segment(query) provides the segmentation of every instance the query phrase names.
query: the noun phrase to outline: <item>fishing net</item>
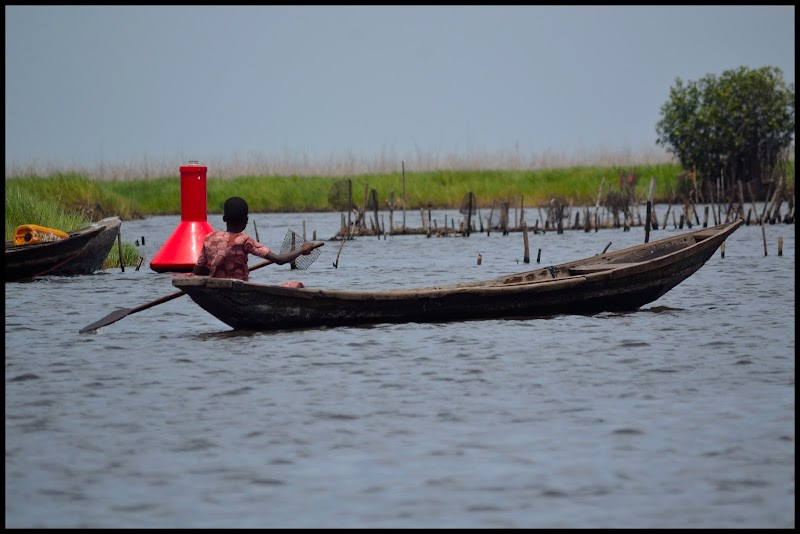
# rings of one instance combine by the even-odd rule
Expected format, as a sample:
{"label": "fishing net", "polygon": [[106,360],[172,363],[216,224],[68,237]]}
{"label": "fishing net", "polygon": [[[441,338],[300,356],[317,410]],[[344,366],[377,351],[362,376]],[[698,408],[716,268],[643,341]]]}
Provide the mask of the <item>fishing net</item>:
{"label": "fishing net", "polygon": [[476,198],[473,192],[468,192],[463,199],[460,208],[460,213],[464,215],[475,215],[477,210],[476,202]]}
{"label": "fishing net", "polygon": [[[302,236],[289,229],[285,236],[280,250],[281,254],[285,254],[294,250],[300,249],[306,241]],[[306,270],[317,259],[321,252],[320,248],[318,247],[312,250],[310,254],[306,255],[300,255],[290,264],[292,269]]]}
{"label": "fishing net", "polygon": [[353,206],[352,199],[352,181],[348,179],[346,180],[341,180],[334,183],[329,191],[328,199],[331,206],[338,210],[347,211],[351,210]]}
{"label": "fishing net", "polygon": [[368,198],[366,206],[367,210],[375,211],[379,209],[377,192],[375,189],[371,189]]}

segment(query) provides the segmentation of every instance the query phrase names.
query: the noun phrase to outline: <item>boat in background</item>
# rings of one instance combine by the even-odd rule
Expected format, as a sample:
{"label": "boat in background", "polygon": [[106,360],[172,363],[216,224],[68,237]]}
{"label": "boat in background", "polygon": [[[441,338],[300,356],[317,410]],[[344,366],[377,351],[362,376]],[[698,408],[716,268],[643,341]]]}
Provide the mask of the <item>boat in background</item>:
{"label": "boat in background", "polygon": [[591,314],[606,311],[633,311],[656,300],[700,269],[722,244],[744,221],[740,220],[690,232],[572,262],[486,280],[412,289],[368,291],[281,287],[226,278],[187,276],[172,278],[173,285],[188,294],[193,301],[216,318],[237,330],[279,330],[314,327],[334,327],[384,323],[439,322],[507,318],[527,318],[560,314]]}
{"label": "boat in background", "polygon": [[13,240],[5,241],[5,254],[4,277],[6,282],[21,281],[28,281],[38,276],[48,275],[61,276],[71,276],[91,274],[101,268],[120,232],[121,220],[117,217],[107,217],[84,228],[65,233],[69,236],[64,239],[44,241],[16,246]]}

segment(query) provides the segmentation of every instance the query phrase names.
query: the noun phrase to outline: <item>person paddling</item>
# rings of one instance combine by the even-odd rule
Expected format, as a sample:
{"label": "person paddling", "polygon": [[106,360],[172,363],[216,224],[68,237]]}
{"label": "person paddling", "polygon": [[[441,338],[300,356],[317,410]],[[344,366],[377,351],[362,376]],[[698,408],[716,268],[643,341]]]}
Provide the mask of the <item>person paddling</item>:
{"label": "person paddling", "polygon": [[[225,201],[223,209],[223,219],[228,229],[211,232],[205,237],[202,249],[193,268],[192,274],[217,278],[233,278],[245,281],[249,281],[248,256],[253,255],[258,256],[280,265],[292,262],[301,255],[309,255],[318,244],[304,241],[301,248],[282,254],[277,254],[268,248],[243,232],[248,224],[248,204],[242,197],[230,197]],[[300,284],[299,282],[292,282],[293,285]]]}

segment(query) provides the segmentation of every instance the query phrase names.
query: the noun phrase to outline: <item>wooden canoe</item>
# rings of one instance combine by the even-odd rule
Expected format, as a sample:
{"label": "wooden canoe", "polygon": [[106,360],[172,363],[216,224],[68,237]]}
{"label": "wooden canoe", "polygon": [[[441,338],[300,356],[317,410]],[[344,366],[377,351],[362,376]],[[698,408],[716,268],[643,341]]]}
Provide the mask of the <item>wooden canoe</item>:
{"label": "wooden canoe", "polygon": [[45,241],[31,244],[15,245],[12,239],[5,242],[5,281],[26,281],[42,275],[69,276],[90,274],[98,270],[108,255],[120,230],[121,220],[117,217],[109,217],[78,230],[67,232],[68,238],[54,241]]}
{"label": "wooden canoe", "polygon": [[308,287],[297,289],[236,280],[189,276],[173,278],[172,283],[189,295],[194,302],[218,319],[236,330],[272,330],[317,327],[332,327],[383,323],[440,322],[495,318],[524,318],[568,313],[588,314],[606,311],[633,311],[656,300],[701,268],[731,233],[742,224],[741,219],[718,226],[690,232],[572,262],[499,277],[494,279],[422,288],[374,291],[328,290]]}

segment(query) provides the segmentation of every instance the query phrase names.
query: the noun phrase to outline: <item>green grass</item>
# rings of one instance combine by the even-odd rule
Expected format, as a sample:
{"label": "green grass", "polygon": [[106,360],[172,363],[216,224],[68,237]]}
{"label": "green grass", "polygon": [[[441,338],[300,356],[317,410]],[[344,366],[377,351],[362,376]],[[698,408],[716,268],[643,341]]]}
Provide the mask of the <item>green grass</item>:
{"label": "green grass", "polygon": [[5,240],[12,240],[17,226],[28,224],[36,224],[50,228],[54,228],[66,232],[87,226],[89,222],[81,211],[71,211],[64,208],[61,196],[57,193],[37,194],[21,183],[12,180],[6,181],[5,194]]}
{"label": "green grass", "polygon": [[[405,186],[406,209],[432,208],[443,209],[457,209],[468,192],[474,192],[479,207],[489,207],[500,201],[524,202],[527,207],[546,206],[553,197],[563,197],[578,205],[593,205],[605,177],[605,189],[615,187],[621,174],[635,173],[638,177],[636,192],[642,199],[647,195],[651,176],[656,178],[655,197],[657,201],[667,201],[681,167],[672,163],[624,167],[591,166],[542,170],[477,170],[471,171],[447,170],[416,172],[353,175],[349,177],[297,176],[245,176],[230,178],[206,178],[208,213],[221,214],[223,202],[232,195],[246,198],[253,213],[296,212],[313,212],[337,210],[328,200],[330,189],[338,182],[349,178],[352,182],[354,206],[363,206],[365,191],[376,189],[380,210],[388,209],[387,201],[393,193],[396,208],[400,208]],[[39,177],[6,178],[6,186],[17,184],[44,198],[55,198],[67,210],[90,211],[104,216],[117,215],[124,219],[180,214],[181,193],[180,176],[176,173],[174,177],[115,180],[91,180],[82,175],[74,174]]]}

